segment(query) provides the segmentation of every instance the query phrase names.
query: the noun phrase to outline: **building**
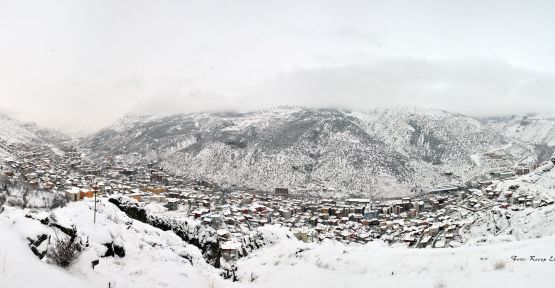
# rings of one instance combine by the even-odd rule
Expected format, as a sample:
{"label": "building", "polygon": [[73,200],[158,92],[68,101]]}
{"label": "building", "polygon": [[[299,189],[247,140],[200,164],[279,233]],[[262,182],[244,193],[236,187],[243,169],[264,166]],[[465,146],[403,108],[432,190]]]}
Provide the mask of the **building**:
{"label": "building", "polygon": [[530,173],[530,168],[526,167],[517,167],[516,172],[517,175],[522,175]]}
{"label": "building", "polygon": [[228,241],[226,241],[220,244],[222,256],[227,260],[234,260],[238,259],[240,254],[239,252],[241,248],[241,244],[236,242]]}
{"label": "building", "polygon": [[95,197],[94,196],[94,191],[86,189],[81,189],[80,192],[80,199],[89,198]]}
{"label": "building", "polygon": [[175,199],[167,199],[166,208],[171,211],[175,211],[178,210],[179,206],[179,200]]}
{"label": "building", "polygon": [[79,188],[75,187],[71,187],[71,189],[66,190],[65,193],[65,197],[70,201],[79,201],[81,198],[81,192]]}
{"label": "building", "polygon": [[281,196],[285,197],[289,196],[289,193],[288,188],[278,187],[279,188],[275,188],[275,193],[277,196]]}

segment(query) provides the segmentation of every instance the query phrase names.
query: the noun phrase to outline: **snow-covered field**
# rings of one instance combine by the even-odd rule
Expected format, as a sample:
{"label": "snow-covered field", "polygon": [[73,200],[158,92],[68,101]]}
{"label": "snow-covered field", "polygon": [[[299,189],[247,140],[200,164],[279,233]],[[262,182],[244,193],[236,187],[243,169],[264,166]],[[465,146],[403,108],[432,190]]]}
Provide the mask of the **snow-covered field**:
{"label": "snow-covered field", "polygon": [[[448,249],[416,249],[390,248],[379,242],[372,242],[363,246],[354,247],[334,242],[329,242],[322,244],[302,244],[294,240],[285,240],[270,248],[264,248],[246,259],[240,261],[238,275],[243,280],[255,279],[256,287],[401,287],[407,285],[413,287],[553,287],[553,272],[555,268],[555,261],[539,262],[530,262],[529,256],[546,257],[555,257],[555,237],[547,237],[542,239],[478,247],[474,246]],[[512,255],[526,258],[527,262],[513,262]]]}

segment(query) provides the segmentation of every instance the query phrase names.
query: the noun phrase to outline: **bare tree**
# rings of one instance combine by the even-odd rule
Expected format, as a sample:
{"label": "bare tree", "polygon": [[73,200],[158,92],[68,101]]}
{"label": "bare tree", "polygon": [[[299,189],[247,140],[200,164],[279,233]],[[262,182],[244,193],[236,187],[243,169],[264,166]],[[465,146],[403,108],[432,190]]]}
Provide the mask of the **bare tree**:
{"label": "bare tree", "polygon": [[28,197],[30,190],[28,185],[25,185],[24,188],[25,189],[22,195],[22,199],[23,203],[21,208],[25,209],[27,207],[29,199],[28,198]]}
{"label": "bare tree", "polygon": [[7,176],[5,174],[1,174],[0,177],[0,181],[1,189],[5,191],[7,190]]}
{"label": "bare tree", "polygon": [[59,266],[65,268],[69,266],[76,261],[82,252],[83,248],[80,237],[71,237],[65,236],[60,238],[56,231],[54,241],[50,245],[47,254],[50,259]]}
{"label": "bare tree", "polygon": [[0,192],[0,206],[1,208],[6,201],[7,200],[6,193],[2,192],[1,194]]}

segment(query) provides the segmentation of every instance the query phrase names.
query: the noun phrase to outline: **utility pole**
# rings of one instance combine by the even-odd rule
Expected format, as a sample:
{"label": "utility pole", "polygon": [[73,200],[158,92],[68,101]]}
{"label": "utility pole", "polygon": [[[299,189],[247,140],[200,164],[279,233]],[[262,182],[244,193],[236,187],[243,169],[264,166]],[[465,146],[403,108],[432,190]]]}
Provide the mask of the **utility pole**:
{"label": "utility pole", "polygon": [[93,188],[94,192],[94,217],[93,222],[95,225],[96,221],[97,204],[97,198],[96,200],[97,194],[98,186],[95,185]]}

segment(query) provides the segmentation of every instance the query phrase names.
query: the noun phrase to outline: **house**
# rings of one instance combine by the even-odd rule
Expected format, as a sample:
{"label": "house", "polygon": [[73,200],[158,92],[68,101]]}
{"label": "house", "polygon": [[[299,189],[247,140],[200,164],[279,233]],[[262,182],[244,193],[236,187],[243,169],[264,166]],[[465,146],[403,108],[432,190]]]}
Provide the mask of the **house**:
{"label": "house", "polygon": [[157,195],[153,195],[150,197],[152,202],[166,203],[167,198],[165,196]]}
{"label": "house", "polygon": [[432,238],[430,235],[424,235],[420,240],[418,244],[419,249],[420,248],[423,248],[427,246],[428,245]]}
{"label": "house", "polygon": [[179,200],[175,199],[167,199],[167,202],[165,206],[165,207],[169,209],[167,210],[174,211],[178,210],[179,206]]}
{"label": "house", "polygon": [[531,173],[530,172],[530,168],[526,167],[517,167],[516,172],[517,175],[522,175]]}
{"label": "house", "polygon": [[231,233],[227,230],[223,229],[219,229],[218,231],[217,229],[218,238],[226,240],[229,240],[231,237]]}
{"label": "house", "polygon": [[495,171],[494,173],[493,171],[493,176],[502,179],[509,178],[515,175],[513,173],[512,171]]}
{"label": "house", "polygon": [[415,238],[412,234],[408,233],[410,234],[406,234],[403,238],[402,241],[408,243],[413,243],[417,240]]}
{"label": "house", "polygon": [[285,197],[289,196],[289,193],[288,188],[278,187],[279,188],[275,188],[275,193],[277,196],[281,196]]}
{"label": "house", "polygon": [[76,187],[72,187],[72,188],[65,191],[65,197],[70,201],[78,201],[82,198],[81,197],[80,189]]}
{"label": "house", "polygon": [[136,173],[137,172],[133,169],[125,168],[127,169],[122,169],[124,170],[120,171],[120,174],[128,176],[132,175]]}
{"label": "house", "polygon": [[159,195],[159,194],[167,191],[165,187],[152,187],[149,186],[141,188],[141,191],[148,192],[150,192],[154,194]]}
{"label": "house", "polygon": [[311,238],[311,234],[305,229],[295,229],[293,233],[296,238],[301,241],[306,242],[310,242],[312,237]]}
{"label": "house", "polygon": [[134,194],[130,194],[129,197],[130,197],[136,200],[136,201],[141,202],[142,198],[142,195],[139,193],[132,193]]}
{"label": "house", "polygon": [[241,248],[241,244],[236,242],[228,241],[224,241],[226,242],[221,243],[220,247],[221,249],[222,257],[227,260],[235,260],[239,257]]}
{"label": "house", "polygon": [[95,197],[94,196],[94,191],[86,189],[81,189],[79,193],[80,193],[80,199],[89,198]]}
{"label": "house", "polygon": [[438,187],[432,189],[429,193],[434,194],[446,193],[451,192],[458,191],[459,189],[459,187],[451,185],[447,185]]}

